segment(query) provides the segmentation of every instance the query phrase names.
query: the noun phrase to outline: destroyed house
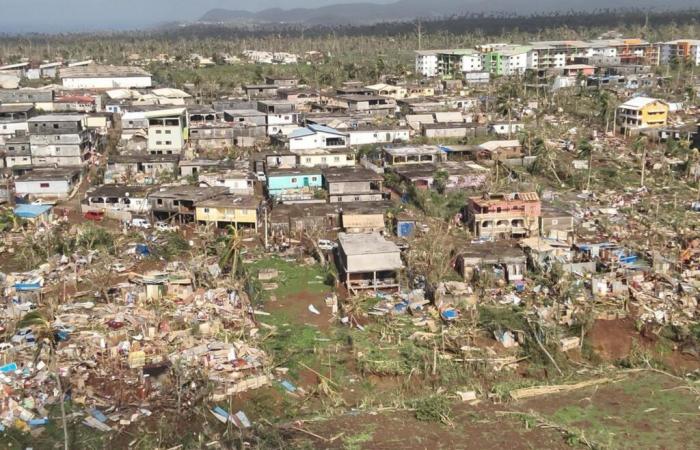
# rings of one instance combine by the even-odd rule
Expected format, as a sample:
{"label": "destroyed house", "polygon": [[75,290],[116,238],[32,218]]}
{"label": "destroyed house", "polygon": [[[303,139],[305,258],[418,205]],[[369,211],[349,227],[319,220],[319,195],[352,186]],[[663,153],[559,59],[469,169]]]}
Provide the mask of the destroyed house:
{"label": "destroyed house", "polygon": [[167,173],[176,174],[178,169],[179,155],[163,155],[136,154],[132,155],[110,155],[107,164],[107,170],[115,176],[119,176],[129,178],[141,174],[152,177]]}
{"label": "destroyed house", "polygon": [[567,241],[574,235],[574,218],[572,214],[557,208],[547,205],[542,205],[539,223],[540,235],[544,237]]}
{"label": "destroyed house", "polygon": [[328,193],[329,203],[337,203],[373,201],[378,201],[383,199],[383,192],[382,188],[383,180],[383,176],[371,170],[361,167],[354,167],[352,168],[332,168],[324,169],[323,174],[323,184]]}
{"label": "destroyed house", "polygon": [[173,218],[183,222],[190,222],[195,219],[196,209],[196,205],[202,202],[227,193],[227,188],[223,187],[203,187],[188,185],[175,186],[163,187],[149,194],[148,198],[154,216],[159,219],[169,219]]}
{"label": "destroyed house", "polygon": [[220,170],[234,167],[233,161],[198,158],[196,159],[180,160],[178,164],[179,168],[179,175],[184,176],[194,176],[202,173]]}
{"label": "destroyed house", "polygon": [[454,162],[446,162],[434,164],[410,164],[395,166],[387,169],[397,174],[403,180],[421,190],[437,188],[435,181],[436,177],[443,171],[446,176],[443,186],[445,190],[472,189],[477,189],[483,187],[490,177],[490,170],[475,163],[466,162],[462,163]]}
{"label": "destroyed house", "polygon": [[265,127],[266,123],[266,114],[257,110],[251,109],[243,109],[239,110],[224,110],[224,121],[228,123],[236,124],[240,125],[257,126]]}
{"label": "destroyed house", "polygon": [[346,287],[351,294],[356,294],[361,291],[367,290],[378,291],[400,291],[400,274],[403,268],[403,263],[401,259],[400,250],[393,242],[389,241],[377,233],[362,233],[356,234],[338,233],[338,255],[337,260],[340,279],[345,283]]}
{"label": "destroyed house", "polygon": [[485,274],[485,276],[496,280],[501,279],[510,283],[522,281],[527,270],[527,258],[525,253],[515,242],[507,241],[471,243],[463,247],[456,252],[456,267],[465,282],[473,281],[476,274]]}
{"label": "destroyed house", "polygon": [[24,89],[2,89],[0,92],[0,104],[4,105],[13,104],[52,104],[54,97],[54,90]]}
{"label": "destroyed house", "polygon": [[517,192],[503,194],[485,194],[479,197],[469,197],[466,209],[466,222],[473,234],[479,238],[492,239],[505,239],[530,236],[538,231],[538,223],[542,205],[536,192]]}
{"label": "destroyed house", "polygon": [[254,228],[257,232],[258,220],[258,209],[260,205],[260,200],[251,196],[241,196],[226,194],[195,203],[196,213],[195,218],[197,222],[212,223],[219,227],[224,227],[230,225],[236,227],[243,226]]}
{"label": "destroyed house", "polygon": [[299,83],[298,78],[289,76],[265,76],[265,85],[272,85],[282,87],[296,87]]}
{"label": "destroyed house", "polygon": [[275,204],[269,216],[270,228],[270,232],[273,242],[285,242],[288,238],[293,237],[297,239],[301,238],[306,230],[310,230],[319,231],[323,233],[338,229],[340,226],[340,215],[337,205],[325,203],[315,203],[311,204]]}

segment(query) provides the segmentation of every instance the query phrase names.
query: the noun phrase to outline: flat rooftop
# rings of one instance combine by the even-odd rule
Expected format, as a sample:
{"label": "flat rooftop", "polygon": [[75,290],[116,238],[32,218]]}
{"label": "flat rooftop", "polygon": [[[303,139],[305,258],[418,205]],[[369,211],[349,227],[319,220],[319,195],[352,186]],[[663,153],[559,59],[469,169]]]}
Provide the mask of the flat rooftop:
{"label": "flat rooftop", "polygon": [[46,181],[54,181],[69,180],[76,176],[81,172],[82,168],[78,167],[73,168],[69,167],[63,168],[41,169],[36,169],[22,175],[17,178],[17,182]]}
{"label": "flat rooftop", "polygon": [[370,255],[386,253],[393,253],[400,254],[400,250],[396,244],[386,239],[377,233],[355,233],[351,234],[343,233],[339,233],[338,238],[339,244],[345,254],[349,256],[366,255]]}
{"label": "flat rooftop", "polygon": [[92,65],[71,67],[65,68],[60,70],[59,75],[60,79],[69,78],[105,78],[138,77],[149,77],[152,75],[143,69],[137,67],[125,66],[99,65],[90,64]]}

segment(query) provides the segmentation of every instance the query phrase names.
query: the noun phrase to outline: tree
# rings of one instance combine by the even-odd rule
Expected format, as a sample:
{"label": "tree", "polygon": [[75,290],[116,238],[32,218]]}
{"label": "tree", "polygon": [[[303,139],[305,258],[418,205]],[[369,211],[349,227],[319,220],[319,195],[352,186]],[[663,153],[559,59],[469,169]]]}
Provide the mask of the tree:
{"label": "tree", "polygon": [[44,346],[48,344],[49,354],[49,366],[53,368],[59,392],[59,400],[64,438],[64,449],[69,450],[69,439],[65,407],[65,392],[62,386],[60,373],[58,366],[56,351],[58,344],[58,336],[54,331],[50,320],[38,311],[31,311],[24,316],[18,323],[18,328],[23,328],[28,327],[32,329],[38,344],[35,359],[39,357]]}
{"label": "tree", "polygon": [[645,186],[646,164],[647,146],[646,137],[642,135],[638,135],[635,139],[632,145],[634,152],[638,154],[640,150],[642,151],[641,160],[641,165],[640,186],[643,187]]}
{"label": "tree", "polygon": [[433,185],[440,194],[444,194],[449,178],[449,174],[444,170],[438,170],[434,173],[433,180]]}
{"label": "tree", "polygon": [[578,144],[578,154],[580,158],[586,158],[588,161],[588,171],[586,187],[586,191],[590,191],[590,186],[592,171],[592,165],[593,147],[588,139],[581,139]]}

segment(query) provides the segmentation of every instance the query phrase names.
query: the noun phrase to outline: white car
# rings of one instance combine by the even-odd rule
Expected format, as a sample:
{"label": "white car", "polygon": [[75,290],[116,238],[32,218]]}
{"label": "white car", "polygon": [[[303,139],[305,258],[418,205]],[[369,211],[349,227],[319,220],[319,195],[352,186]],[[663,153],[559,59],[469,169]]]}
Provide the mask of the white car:
{"label": "white car", "polygon": [[318,244],[318,246],[321,250],[330,251],[337,247],[336,243],[326,239],[319,239]]}
{"label": "white car", "polygon": [[132,218],[132,220],[130,224],[132,227],[139,228],[148,229],[152,228],[150,223],[147,219],[141,218]]}
{"label": "white car", "polygon": [[176,231],[177,227],[173,225],[170,225],[165,222],[161,221],[157,222],[156,221],[154,228],[158,231]]}

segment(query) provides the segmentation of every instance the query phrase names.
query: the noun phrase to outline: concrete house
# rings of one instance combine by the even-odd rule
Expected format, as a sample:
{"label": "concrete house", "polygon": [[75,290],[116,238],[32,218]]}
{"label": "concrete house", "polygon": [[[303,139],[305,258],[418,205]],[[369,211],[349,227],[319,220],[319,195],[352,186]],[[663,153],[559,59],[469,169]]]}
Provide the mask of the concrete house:
{"label": "concrete house", "polygon": [[353,150],[340,148],[342,149],[319,149],[297,150],[291,152],[297,156],[296,167],[351,167],[355,166],[355,155]]}
{"label": "concrete house", "polygon": [[49,111],[53,110],[54,91],[50,89],[36,89],[26,88],[24,89],[4,89],[0,90],[0,104],[7,106],[8,104],[33,105],[38,110]]}
{"label": "concrete house", "polygon": [[347,134],[326,126],[318,125],[309,125],[304,128],[298,128],[289,134],[288,146],[291,151],[297,150],[316,149],[325,149],[342,148],[347,147],[349,139]]}
{"label": "concrete house", "polygon": [[80,166],[88,159],[93,147],[92,133],[84,127],[85,116],[81,114],[51,114],[32,118],[28,121],[32,162],[33,166]]}
{"label": "concrete house", "polygon": [[439,146],[427,145],[421,145],[419,146],[387,146],[383,148],[383,158],[385,166],[392,166],[405,164],[426,163],[436,163],[445,160],[445,153]]}
{"label": "concrete house", "polygon": [[435,164],[408,164],[395,166],[389,169],[407,182],[422,190],[431,189],[435,189],[435,177],[440,172],[444,172],[448,175],[445,181],[445,191],[468,189],[478,189],[484,187],[490,176],[491,170],[477,164],[468,162],[442,162]]}
{"label": "concrete house", "polygon": [[456,263],[457,270],[465,282],[469,282],[473,280],[476,273],[485,273],[496,280],[501,279],[510,283],[522,281],[527,271],[527,257],[525,253],[515,242],[509,241],[473,243],[462,248],[457,252]]}
{"label": "concrete house", "polygon": [[260,205],[260,200],[251,196],[239,196],[230,194],[226,194],[202,201],[195,204],[195,218],[197,222],[210,223],[214,223],[218,227],[224,227],[230,225],[237,227],[242,226],[253,228],[257,231],[258,225],[258,209]]}
{"label": "concrete house", "polygon": [[276,76],[265,76],[265,85],[273,85],[286,88],[292,88],[298,86],[299,82],[298,78],[290,76],[285,76],[280,75]]}
{"label": "concrete house", "polygon": [[668,122],[669,106],[666,102],[653,98],[640,96],[631,99],[618,106],[617,111],[617,120],[622,132],[628,134],[639,131],[640,129],[666,126]]}
{"label": "concrete house", "polygon": [[110,180],[114,182],[118,182],[141,179],[146,182],[145,178],[152,179],[164,174],[176,174],[178,169],[179,155],[174,155],[132,154],[134,155],[110,155],[107,164],[107,170],[105,174],[105,181]]}
{"label": "concrete house", "polygon": [[306,168],[300,169],[268,169],[266,174],[267,182],[267,189],[269,196],[280,201],[311,200],[323,185],[322,171],[320,169]]}
{"label": "concrete house", "polygon": [[255,176],[249,171],[219,168],[220,169],[204,172],[200,172],[198,178],[198,183],[202,185],[222,187],[226,187],[229,193],[244,196],[250,196],[254,194]]}
{"label": "concrete house", "polygon": [[392,98],[373,95],[364,95],[353,94],[349,95],[339,95],[326,98],[327,107],[334,110],[377,116],[392,116],[396,111],[396,100]]}
{"label": "concrete house", "polygon": [[81,178],[81,168],[59,168],[57,169],[36,169],[18,177],[15,181],[15,195],[19,197],[27,197],[35,199],[50,201],[63,200],[69,198],[75,188],[79,185]]}
{"label": "concrete house", "polygon": [[275,136],[280,135],[287,136],[298,127],[298,115],[295,103],[289,101],[279,100],[268,100],[264,101],[258,101],[258,110],[266,115],[266,134],[269,136]]}
{"label": "concrete house", "polygon": [[30,168],[32,165],[29,136],[17,136],[19,137],[6,138],[4,144],[0,144],[0,150],[4,152],[4,167],[12,168],[13,167]]}
{"label": "concrete house", "polygon": [[343,130],[349,136],[348,145],[355,146],[377,144],[386,144],[400,142],[408,142],[410,138],[410,130],[406,127],[401,127],[383,126],[360,126]]}
{"label": "concrete house", "polygon": [[0,142],[5,139],[21,135],[26,135],[28,132],[28,120],[33,114],[35,110],[33,105],[11,104],[6,105],[0,105]]}
{"label": "concrete house", "polygon": [[466,222],[473,234],[480,238],[493,240],[498,239],[507,239],[519,237],[525,237],[537,234],[540,214],[541,214],[541,203],[536,192],[516,192],[504,194],[487,194],[477,197],[470,197],[466,206]]}
{"label": "concrete house", "polygon": [[394,243],[386,239],[377,233],[360,233],[356,234],[338,233],[338,269],[340,278],[344,283],[351,294],[356,294],[362,291],[391,291],[395,292],[400,290],[400,274],[404,266],[401,259],[400,250]]}
{"label": "concrete house", "polygon": [[226,194],[228,190],[224,187],[203,187],[188,185],[161,187],[159,190],[151,192],[148,197],[152,212],[154,217],[162,220],[174,218],[181,222],[190,222],[196,219],[196,205],[204,201]]}
{"label": "concrete house", "polygon": [[143,215],[150,213],[150,204],[148,200],[148,193],[154,189],[152,187],[133,185],[102,185],[91,190],[86,193],[82,205],[82,212],[93,211],[98,211],[103,212],[109,217],[120,219],[130,219],[132,214]]}
{"label": "concrete house", "polygon": [[185,108],[174,108],[170,109],[151,111],[144,113],[144,117],[148,120],[148,152],[155,155],[170,154],[180,154],[184,148],[188,137],[188,131],[186,124]]}
{"label": "concrete house", "polygon": [[246,96],[250,99],[257,98],[272,98],[276,97],[278,89],[281,87],[274,84],[249,84],[242,86]]}
{"label": "concrete house", "polygon": [[353,168],[328,168],[323,171],[323,186],[328,191],[329,203],[335,203],[378,201],[383,200],[383,176],[371,170],[361,167],[355,167]]}

